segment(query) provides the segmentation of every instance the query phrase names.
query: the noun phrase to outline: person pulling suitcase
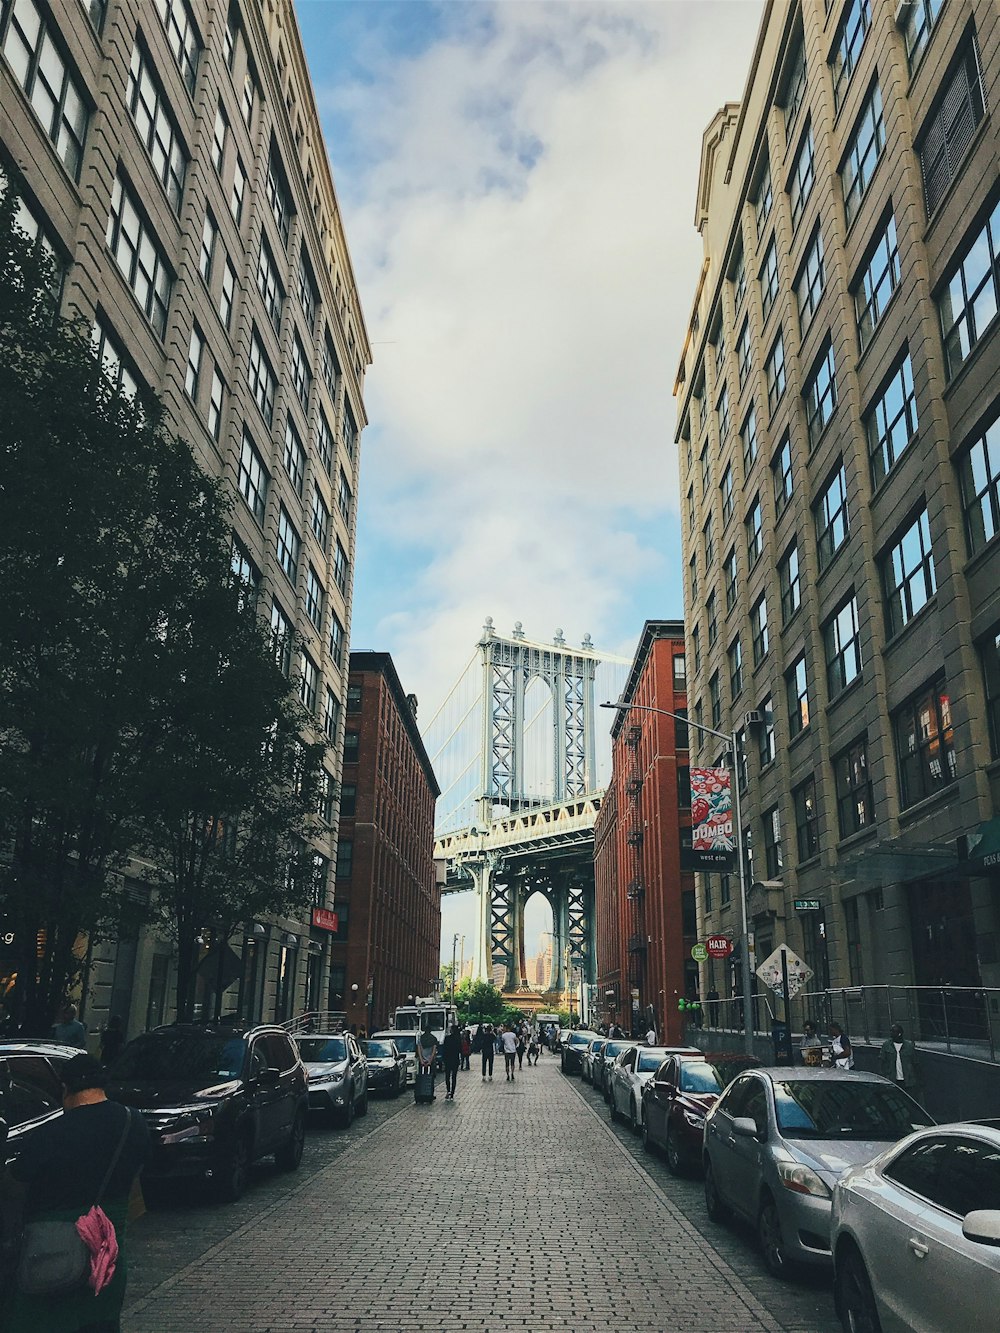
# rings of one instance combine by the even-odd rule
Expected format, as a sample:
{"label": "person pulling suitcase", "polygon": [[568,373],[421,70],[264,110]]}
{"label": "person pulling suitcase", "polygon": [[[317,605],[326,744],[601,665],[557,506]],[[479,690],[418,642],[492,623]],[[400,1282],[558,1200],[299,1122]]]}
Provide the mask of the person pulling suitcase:
{"label": "person pulling suitcase", "polygon": [[421,1031],[416,1043],[416,1051],[418,1066],[414,1088],[415,1102],[428,1102],[434,1100],[434,1074],[439,1045],[438,1039],[428,1027]]}

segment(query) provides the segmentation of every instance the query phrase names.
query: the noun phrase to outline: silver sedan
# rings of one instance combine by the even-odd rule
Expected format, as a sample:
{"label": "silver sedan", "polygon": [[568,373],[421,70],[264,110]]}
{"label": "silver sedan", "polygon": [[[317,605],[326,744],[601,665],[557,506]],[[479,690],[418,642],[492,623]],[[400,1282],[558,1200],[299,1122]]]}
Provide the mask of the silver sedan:
{"label": "silver sedan", "polygon": [[948,1333],[996,1326],[1000,1276],[1000,1121],[939,1126],[912,1134],[869,1163],[847,1172],[835,1186],[832,1219],[836,1304],[847,1333],[897,1333],[918,1328],[923,1333]]}
{"label": "silver sedan", "polygon": [[641,1126],[642,1088],[667,1056],[676,1053],[694,1055],[703,1054],[693,1047],[644,1046],[630,1046],[621,1052],[612,1063],[608,1079],[610,1094],[610,1119],[626,1118],[633,1132],[637,1132]]}

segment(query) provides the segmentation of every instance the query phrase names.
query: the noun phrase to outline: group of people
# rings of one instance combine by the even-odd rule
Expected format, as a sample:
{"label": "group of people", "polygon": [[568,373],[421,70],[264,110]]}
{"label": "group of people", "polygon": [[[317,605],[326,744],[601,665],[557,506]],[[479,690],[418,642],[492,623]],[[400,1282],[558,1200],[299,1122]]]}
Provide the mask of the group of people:
{"label": "group of people", "polygon": [[[915,1098],[919,1094],[920,1080],[915,1043],[906,1038],[901,1024],[895,1022],[890,1029],[890,1036],[882,1045],[879,1052],[878,1072]],[[825,1043],[818,1033],[815,1022],[807,1019],[803,1025],[802,1049],[829,1046],[830,1059],[834,1067],[847,1070],[854,1067],[854,1053],[849,1037],[839,1022],[831,1022],[829,1026],[829,1042]]]}
{"label": "group of people", "polygon": [[495,1058],[503,1056],[506,1081],[515,1081],[515,1070],[521,1070],[526,1055],[529,1066],[538,1063],[542,1044],[540,1036],[526,1021],[494,1025],[490,1023],[479,1024],[474,1036],[470,1028],[453,1024],[441,1042],[429,1028],[420,1032],[416,1044],[417,1063],[422,1074],[433,1071],[439,1060],[444,1069],[447,1101],[455,1098],[458,1071],[471,1069],[472,1054],[481,1055],[483,1081],[492,1081]]}

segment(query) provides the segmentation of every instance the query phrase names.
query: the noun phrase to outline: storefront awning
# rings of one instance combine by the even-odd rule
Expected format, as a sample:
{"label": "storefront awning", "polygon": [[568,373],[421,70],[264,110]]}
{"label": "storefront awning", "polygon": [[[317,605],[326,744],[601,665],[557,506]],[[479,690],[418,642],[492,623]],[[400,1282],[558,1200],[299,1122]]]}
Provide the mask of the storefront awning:
{"label": "storefront awning", "polygon": [[898,883],[957,873],[960,865],[955,847],[941,844],[924,845],[906,844],[896,841],[887,841],[869,845],[854,856],[841,861],[838,870],[842,884],[852,883],[862,888],[879,888]]}
{"label": "storefront awning", "polygon": [[967,837],[967,854],[962,863],[964,874],[980,874],[1000,870],[1000,819],[995,818],[980,825],[978,832]]}

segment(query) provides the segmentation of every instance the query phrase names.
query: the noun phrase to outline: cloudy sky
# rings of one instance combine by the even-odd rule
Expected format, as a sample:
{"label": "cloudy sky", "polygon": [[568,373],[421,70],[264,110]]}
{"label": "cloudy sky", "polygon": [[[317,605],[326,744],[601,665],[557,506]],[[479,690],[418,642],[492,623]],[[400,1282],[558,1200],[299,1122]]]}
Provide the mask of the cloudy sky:
{"label": "cloudy sky", "polygon": [[559,626],[574,643],[589,631],[598,647],[631,656],[644,619],[683,614],[672,383],[701,257],[700,240],[692,225],[702,131],[720,105],[741,96],[762,7],[760,0],[555,0],[405,1],[299,0],[298,12],[373,348],[374,363],[367,380],[352,646],[390,651],[425,723],[469,660],[486,614],[505,632],[519,619],[530,637],[548,640]]}

